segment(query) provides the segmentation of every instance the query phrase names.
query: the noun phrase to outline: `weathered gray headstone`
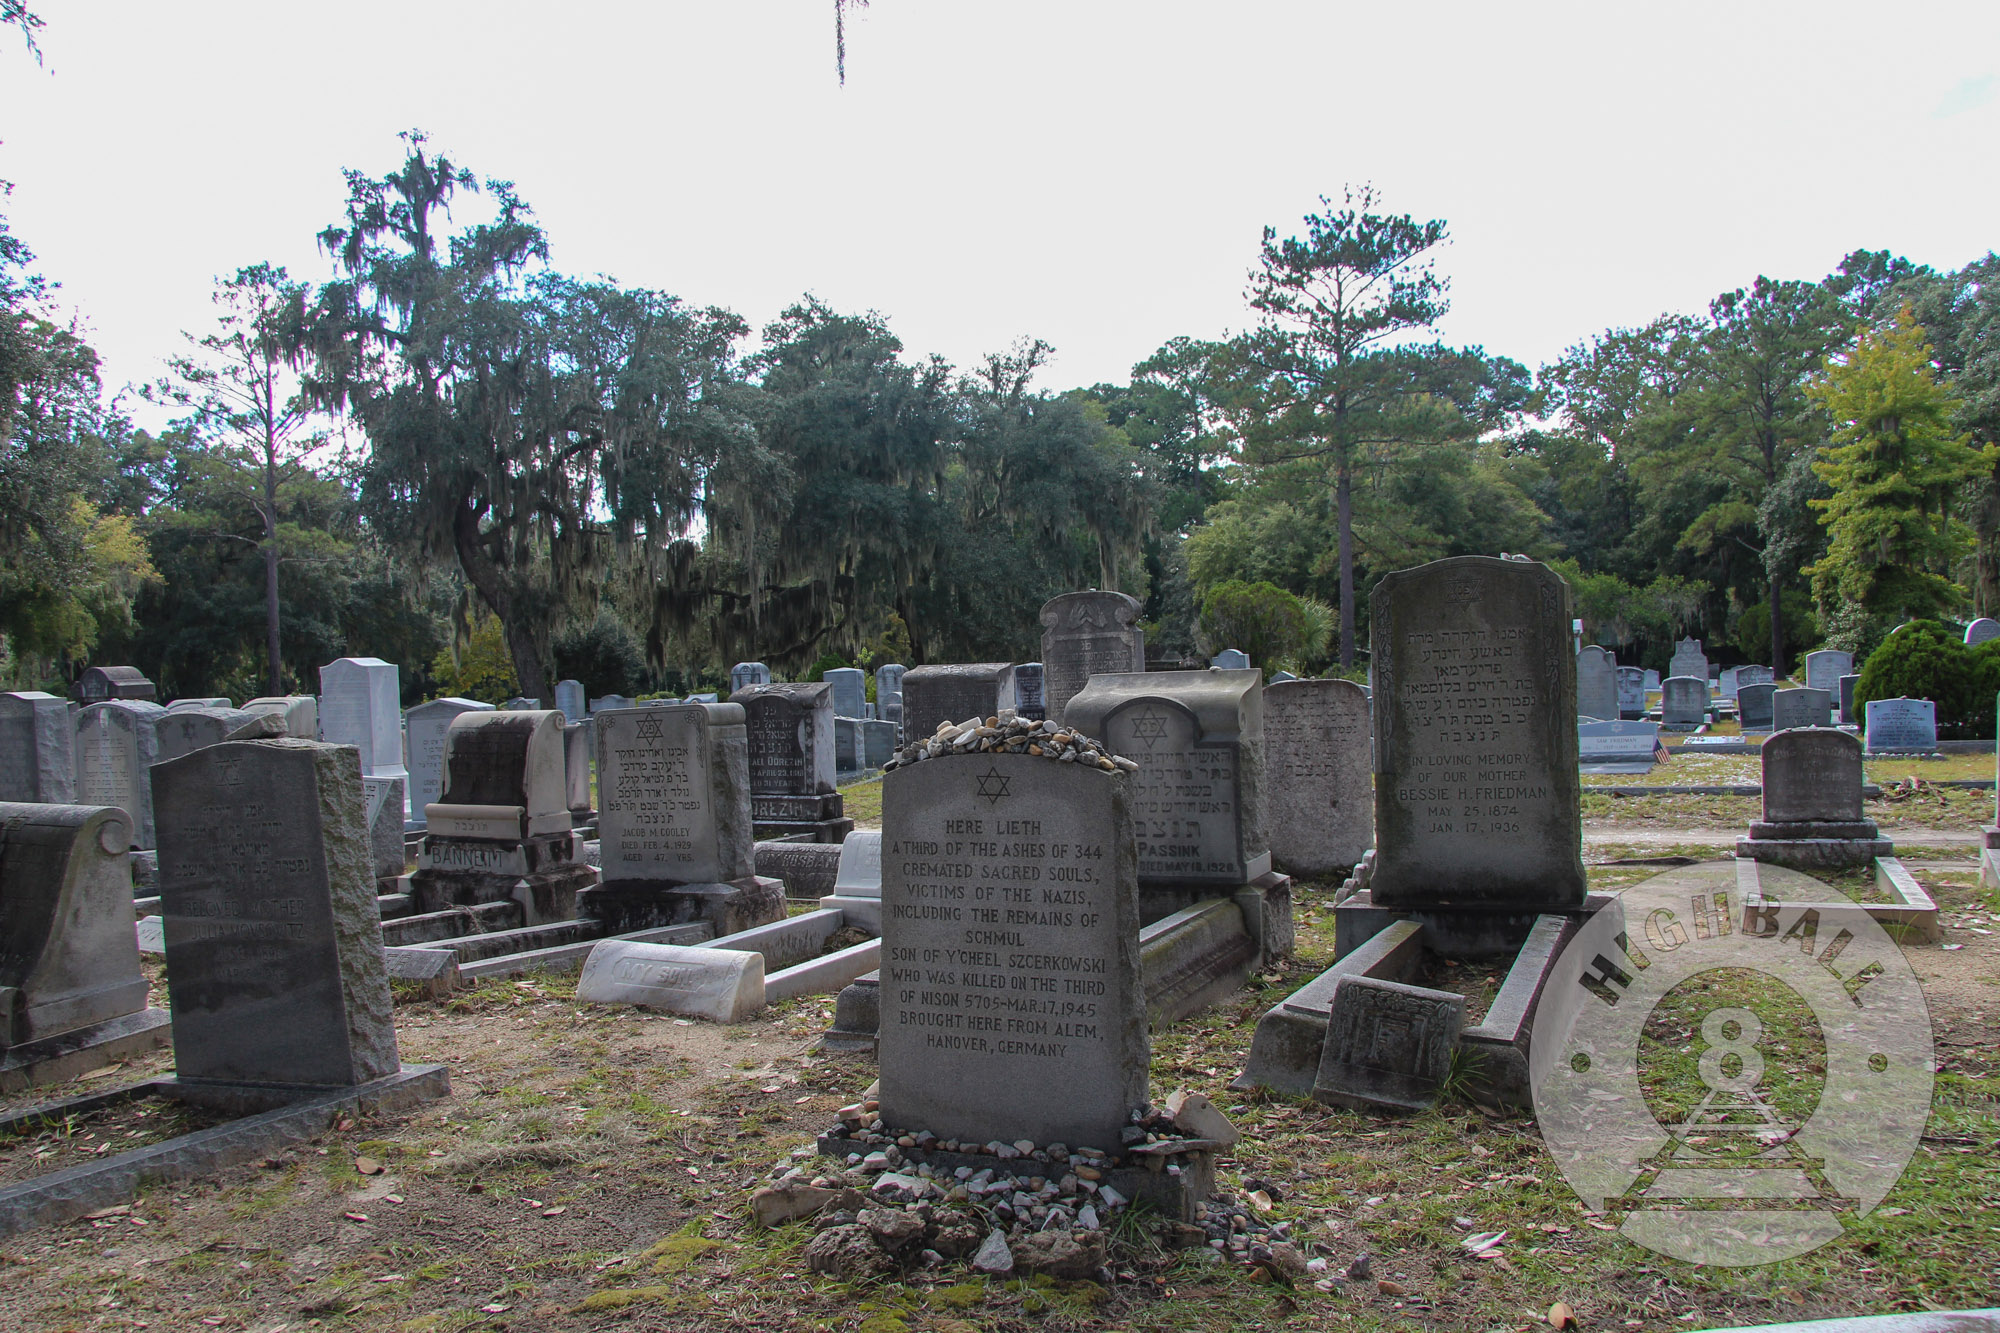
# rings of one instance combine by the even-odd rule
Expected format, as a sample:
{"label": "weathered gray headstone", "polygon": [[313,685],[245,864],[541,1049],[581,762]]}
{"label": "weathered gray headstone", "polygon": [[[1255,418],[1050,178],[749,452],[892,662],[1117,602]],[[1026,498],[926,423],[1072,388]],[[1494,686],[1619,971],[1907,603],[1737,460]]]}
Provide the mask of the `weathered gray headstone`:
{"label": "weathered gray headstone", "polygon": [[130,815],[134,849],[149,850],[156,846],[153,798],[149,771],[157,756],[156,723],[167,711],[157,704],[134,699],[88,705],[74,717],[77,803],[92,806],[116,806]]}
{"label": "weathered gray headstone", "polygon": [[1721,698],[1733,701],[1737,696],[1740,668],[1732,666],[1721,669],[1717,676],[1717,692]]}
{"label": "weathered gray headstone", "polygon": [[1815,688],[1802,687],[1775,691],[1773,698],[1773,730],[1778,731],[1809,727],[1822,728],[1831,724],[1831,700],[1827,691]]}
{"label": "weathered gray headstone", "polygon": [[459,697],[445,697],[414,706],[405,713],[405,728],[407,736],[410,804],[414,822],[422,824],[426,806],[441,799],[444,783],[446,736],[453,721],[464,712],[494,712],[493,705]]}
{"label": "weathered gray headstone", "polygon": [[1964,632],[1963,643],[1969,647],[1974,646],[2000,636],[2000,621],[1987,617],[1980,617],[1968,624]]}
{"label": "weathered gray headstone", "polygon": [[1227,648],[1215,655],[1210,664],[1212,668],[1222,670],[1241,670],[1250,668],[1251,664],[1248,654],[1236,648]]}
{"label": "weathered gray headstone", "polygon": [[1774,674],[1769,666],[1758,664],[1751,664],[1736,668],[1736,685],[1739,699],[1742,688],[1754,684],[1773,682]]}
{"label": "weathered gray headstone", "polygon": [[1129,799],[1136,832],[1140,881],[1150,885],[1237,885],[1269,872],[1273,868],[1264,800],[1264,691],[1259,670],[1215,670],[1098,675],[1067,705],[1064,724],[1100,741],[1112,752],[1137,762]]}
{"label": "weathered gray headstone", "polygon": [[164,762],[203,747],[221,742],[260,713],[231,709],[200,707],[177,709],[170,707],[166,714],[155,720],[156,750],[155,762]]}
{"label": "weathered gray headstone", "polygon": [[586,823],[593,812],[591,780],[592,776],[595,727],[593,722],[568,722],[564,729],[565,782],[566,800],[575,824]]}
{"label": "weathered gray headstone", "polygon": [[160,884],[178,1080],[183,1083],[291,1087],[349,1086],[396,1074],[399,1061],[356,755],[344,747],[287,739],[218,743],[159,765],[153,772],[160,825]]}
{"label": "weathered gray headstone", "polygon": [[1662,725],[1669,730],[1685,730],[1699,726],[1707,720],[1709,694],[1707,681],[1679,675],[1667,678],[1662,687]]}
{"label": "weathered gray headstone", "polygon": [[1569,588],[1558,575],[1537,562],[1458,556],[1385,576],[1373,594],[1372,644],[1376,669],[1376,861],[1370,885],[1376,907],[1441,906],[1558,910],[1580,907],[1584,902],[1574,669]]}
{"label": "weathered gray headstone", "polygon": [[156,686],[136,667],[127,666],[93,667],[85,669],[77,681],[76,698],[85,705],[108,701],[157,701]]}
{"label": "weathered gray headstone", "polygon": [[1938,742],[1936,704],[1931,700],[1900,698],[1867,701],[1865,708],[1865,744],[1868,753],[1931,753],[1936,751]]}
{"label": "weathered gray headstone", "polygon": [[68,805],[76,803],[75,729],[66,700],[40,691],[0,693],[0,801]]}
{"label": "weathered gray headstone", "polygon": [[1587,646],[1577,656],[1578,717],[1599,720],[1617,720],[1619,713],[1618,686],[1615,661],[1609,651],[1599,646]]}
{"label": "weathered gray headstone", "polygon": [[[362,787],[365,819],[369,837],[372,868],[378,882],[393,880],[405,873],[408,867],[404,812],[407,804],[407,779],[399,777],[362,777]],[[386,886],[382,890],[388,892],[394,886]]]}
{"label": "weathered gray headstone", "polygon": [[860,719],[836,715],[834,722],[836,772],[843,776],[852,776],[861,772],[864,767]]}
{"label": "weathered gray headstone", "polygon": [[877,716],[900,725],[902,719],[902,681],[907,669],[904,665],[892,663],[877,667],[875,672]]}
{"label": "weathered gray headstone", "polygon": [[879,1111],[887,1126],[973,1143],[1022,1139],[1116,1152],[1133,1113],[1146,1103],[1148,1039],[1140,964],[1137,869],[1125,776],[1022,755],[976,754],[933,759],[891,771],[884,783]]}
{"label": "weathered gray headstone", "polygon": [[1839,677],[1853,671],[1853,655],[1843,650],[1823,649],[1805,655],[1805,687],[1824,691],[1831,697],[1837,692]]}
{"label": "weathered gray headstone", "polygon": [[1646,691],[1644,683],[1644,672],[1637,667],[1620,667],[1616,669],[1619,713],[1620,718],[1630,720],[1642,719],[1646,710]]}
{"label": "weathered gray headstone", "polygon": [[895,757],[897,745],[897,723],[884,719],[870,719],[859,722],[858,729],[862,763],[866,769],[879,769]]}
{"label": "weathered gray headstone", "polygon": [[752,812],[760,837],[807,833],[820,842],[838,841],[853,825],[843,815],[843,801],[836,789],[836,732],[831,685],[817,682],[746,687],[731,700],[745,709],[749,754]]}
{"label": "weathered gray headstone", "polygon": [[360,753],[361,771],[365,776],[408,777],[403,760],[399,674],[397,666],[378,658],[342,658],[321,668],[320,726],[322,739],[331,744],[353,745]]}
{"label": "weathered gray headstone", "polygon": [[1797,728],[1775,735],[1761,747],[1763,817],[1766,821],[1793,823],[1851,822],[1863,818],[1863,777],[1862,748],[1858,738],[1829,728]]}
{"label": "weathered gray headstone", "polygon": [[837,870],[831,894],[818,899],[820,907],[841,910],[845,915],[847,923],[880,933],[881,927],[882,859],[882,832],[856,830],[841,843]]}
{"label": "weathered gray headstone", "polygon": [[616,694],[609,694],[590,701],[589,714],[594,717],[597,713],[610,709],[622,709],[638,706],[638,701],[633,697]]}
{"label": "weathered gray headstone", "polygon": [[1271,672],[1267,678],[1267,685],[1300,679],[1295,674],[1284,670]]}
{"label": "weathered gray headstone", "polygon": [[1645,689],[1650,692],[1661,690],[1662,681],[1659,671],[1648,669],[1643,672],[1643,684]]}
{"label": "weathered gray headstone", "polygon": [[573,678],[557,681],[555,688],[555,707],[564,714],[566,722],[572,724],[579,723],[587,719],[586,692],[583,683]]}
{"label": "weathered gray headstone", "polygon": [[942,722],[963,722],[975,717],[995,717],[1000,709],[1015,707],[1010,663],[931,665],[911,668],[903,678],[904,736],[911,741],[929,738]]}
{"label": "weathered gray headstone", "polygon": [[1687,637],[1677,643],[1670,662],[1668,675],[1691,677],[1701,680],[1705,689],[1710,678],[1709,667],[1701,641]]}
{"label": "weathered gray headstone", "polygon": [[1045,694],[1045,673],[1043,663],[1035,662],[1014,665],[1013,671],[1016,709],[1020,716],[1033,720],[1041,720],[1046,717]]}
{"label": "weathered gray headstone", "polygon": [[113,1058],[165,1043],[167,1014],[147,1008],[147,981],[141,973],[132,916],[129,817],[121,810],[66,804],[0,802],[0,977],[0,1089],[65,1078]]}
{"label": "weathered gray headstone", "polygon": [[225,697],[203,697],[178,698],[169,702],[166,706],[169,713],[189,709],[231,709],[233,705],[231,700]]}
{"label": "weathered gray headstone", "polygon": [[770,668],[762,662],[740,662],[731,667],[730,680],[730,691],[732,695],[741,690],[754,685],[762,685],[771,683],[771,675]]}
{"label": "weathered gray headstone", "polygon": [[608,939],[597,943],[587,955],[575,994],[580,1003],[624,1004],[728,1023],[742,1022],[764,1007],[765,960],[759,952],[690,947]]}
{"label": "weathered gray headstone", "polygon": [[1145,670],[1144,633],[1137,623],[1142,607],[1138,600],[1124,593],[1094,590],[1061,595],[1048,601],[1041,610],[1045,717],[1062,722],[1067,702],[1082,690],[1092,675],[1137,673]]}
{"label": "weathered gray headstone", "polygon": [[863,718],[866,699],[866,673],[857,668],[836,668],[823,673],[822,680],[832,686],[833,705],[836,717]]}
{"label": "weathered gray headstone", "polygon": [[733,703],[600,712],[597,722],[601,771],[599,828],[604,882],[609,885],[633,881],[667,884],[716,883],[754,874],[754,840],[750,822],[749,765],[744,708]]}
{"label": "weathered gray headstone", "polygon": [[499,711],[541,711],[540,700],[517,696],[504,701],[499,707]]}
{"label": "weathered gray headstone", "polygon": [[1778,686],[1770,682],[1739,685],[1738,710],[1740,727],[1744,731],[1771,731],[1774,719],[1774,697]]}
{"label": "weathered gray headstone", "polygon": [[241,711],[253,714],[269,712],[276,712],[284,719],[287,734],[294,739],[319,740],[317,697],[309,695],[259,697],[245,703]]}
{"label": "weathered gray headstone", "polygon": [[1435,1104],[1444,1088],[1465,1016],[1464,997],[1368,976],[1344,976],[1334,985],[1330,1018],[1312,1095],[1320,1102],[1371,1109],[1384,1106],[1404,1110],[1421,1110]]}
{"label": "weathered gray headstone", "polygon": [[1645,773],[1655,766],[1659,724],[1642,720],[1610,720],[1579,723],[1579,755],[1580,771],[1587,774]]}
{"label": "weathered gray headstone", "polygon": [[1368,700],[1359,684],[1337,679],[1294,680],[1268,685],[1263,692],[1265,759],[1266,824],[1274,866],[1285,873],[1316,876],[1350,872],[1373,844],[1372,735]]}

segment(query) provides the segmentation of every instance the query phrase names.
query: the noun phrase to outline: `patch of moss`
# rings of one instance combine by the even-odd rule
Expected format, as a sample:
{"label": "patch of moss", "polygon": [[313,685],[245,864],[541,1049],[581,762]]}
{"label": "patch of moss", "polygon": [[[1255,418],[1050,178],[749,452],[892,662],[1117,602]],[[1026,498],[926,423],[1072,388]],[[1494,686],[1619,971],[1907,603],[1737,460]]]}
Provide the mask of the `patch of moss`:
{"label": "patch of moss", "polygon": [[666,1300],[673,1294],[671,1287],[663,1285],[645,1287],[613,1289],[595,1293],[583,1300],[577,1308],[577,1312],[592,1312],[623,1309],[642,1302],[653,1302]]}
{"label": "patch of moss", "polygon": [[983,1283],[965,1282],[933,1290],[926,1297],[927,1302],[934,1306],[949,1309],[966,1309],[983,1303],[986,1295]]}

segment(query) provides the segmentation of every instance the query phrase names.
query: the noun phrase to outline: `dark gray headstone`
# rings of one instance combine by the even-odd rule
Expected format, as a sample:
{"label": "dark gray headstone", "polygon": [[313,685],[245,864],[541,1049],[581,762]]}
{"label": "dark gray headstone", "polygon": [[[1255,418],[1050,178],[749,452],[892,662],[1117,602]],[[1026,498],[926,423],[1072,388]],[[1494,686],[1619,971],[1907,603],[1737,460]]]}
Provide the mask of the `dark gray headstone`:
{"label": "dark gray headstone", "polygon": [[1376,671],[1376,862],[1371,882],[1375,906],[1441,906],[1569,909],[1584,903],[1573,645],[1569,587],[1539,562],[1458,556],[1386,576],[1374,591],[1371,641]]}
{"label": "dark gray headstone", "polygon": [[215,744],[158,766],[153,773],[161,829],[160,882],[177,1076],[184,1082],[314,1087],[349,1086],[396,1074],[399,1064],[357,759],[349,748],[288,739]]}
{"label": "dark gray headstone", "polygon": [[1274,867],[1286,873],[1318,876],[1351,871],[1373,844],[1372,733],[1368,699],[1359,684],[1337,679],[1294,680],[1270,684],[1263,690],[1266,822]]}
{"label": "dark gray headstone", "polygon": [[740,662],[731,667],[730,682],[730,691],[732,695],[741,690],[754,685],[762,685],[771,683],[771,675],[770,668],[762,662]]}
{"label": "dark gray headstone", "polygon": [[1662,683],[1662,725],[1671,729],[1686,729],[1696,727],[1706,721],[1709,698],[1708,683],[1704,680],[1686,676],[1672,676]]}
{"label": "dark gray headstone", "polygon": [[734,703],[601,712],[596,720],[600,760],[599,817],[602,875],[607,886],[627,881],[684,884],[727,882],[754,874],[754,841],[751,823],[748,744],[743,706]]}
{"label": "dark gray headstone", "polygon": [[1709,679],[1709,666],[1700,640],[1688,638],[1678,642],[1670,662],[1668,675],[1692,677],[1702,681],[1705,689]]}
{"label": "dark gray headstone", "polygon": [[1773,682],[1774,676],[1772,668],[1759,664],[1749,664],[1735,669],[1735,678],[1738,698],[1744,687],[1754,684]]}
{"label": "dark gray headstone", "polygon": [[329,744],[354,745],[360,753],[361,771],[367,776],[408,777],[403,760],[399,668],[380,658],[342,658],[321,668],[320,737]]}
{"label": "dark gray headstone", "polygon": [[76,799],[75,732],[67,700],[39,691],[0,693],[0,801],[71,805]]}
{"label": "dark gray headstone", "polygon": [[1139,881],[1150,886],[1238,885],[1267,873],[1272,865],[1264,800],[1263,690],[1260,670],[1209,670],[1096,676],[1066,707],[1065,725],[1101,741],[1111,751],[1139,763],[1129,798],[1137,836]]}
{"label": "dark gray headstone", "polygon": [[1082,690],[1092,675],[1144,672],[1144,633],[1137,623],[1142,607],[1136,599],[1119,592],[1094,590],[1061,595],[1048,601],[1041,610],[1045,716],[1062,722],[1067,702]]}
{"label": "dark gray headstone", "polygon": [[1743,731],[1771,730],[1774,719],[1774,696],[1778,686],[1769,682],[1739,685],[1738,708],[1740,726]]}
{"label": "dark gray headstone", "polygon": [[1839,678],[1838,719],[1842,725],[1855,725],[1855,692],[1860,676],[1852,673]]}
{"label": "dark gray headstone", "polygon": [[1420,1110],[1435,1104],[1443,1090],[1464,1018],[1465,1001],[1462,996],[1366,976],[1345,976],[1334,985],[1330,1016],[1313,1089],[1314,1099],[1339,1105]]}
{"label": "dark gray headstone", "polygon": [[1248,654],[1239,649],[1227,648],[1215,655],[1210,664],[1213,669],[1224,670],[1237,670],[1250,669],[1251,663]]}
{"label": "dark gray headstone", "polygon": [[920,666],[909,670],[903,678],[904,734],[909,740],[928,739],[942,722],[963,722],[975,717],[995,717],[1001,708],[1014,708],[1010,663],[982,663]]}
{"label": "dark gray headstone", "polygon": [[442,799],[447,734],[453,721],[463,713],[494,711],[493,705],[457,697],[447,697],[426,702],[409,709],[405,715],[410,804],[413,820],[421,825],[426,806]]}
{"label": "dark gray headstone", "polygon": [[262,712],[202,707],[170,708],[165,715],[155,720],[156,763],[179,757],[194,750],[221,742]]}
{"label": "dark gray headstone", "polygon": [[1578,717],[1599,720],[1615,720],[1620,716],[1616,664],[1608,650],[1597,646],[1584,647],[1577,657]]}
{"label": "dark gray headstone", "polygon": [[836,771],[845,777],[857,774],[864,769],[863,744],[861,735],[862,719],[837,716],[834,720],[835,752]]}
{"label": "dark gray headstone", "polygon": [[156,722],[167,713],[160,705],[137,700],[108,702],[86,706],[75,717],[76,802],[91,806],[116,806],[129,814],[135,849],[151,849],[156,845],[155,824],[150,769],[157,756]]}
{"label": "dark gray headstone", "polygon": [[1045,673],[1043,664],[1037,662],[1014,665],[1013,672],[1016,710],[1021,717],[1040,721],[1046,716],[1045,695]]}
{"label": "dark gray headstone", "polygon": [[888,773],[884,784],[879,1108],[885,1125],[975,1143],[1025,1139],[1115,1152],[1132,1114],[1146,1102],[1148,1041],[1140,963],[1137,870],[1126,777],[1030,756],[983,754],[937,758]]}
{"label": "dark gray headstone", "polygon": [[1635,667],[1620,667],[1616,670],[1619,713],[1620,718],[1631,720],[1642,718],[1646,710],[1646,690],[1643,671]]}
{"label": "dark gray headstone", "polygon": [[834,710],[837,717],[863,718],[866,699],[866,673],[857,668],[836,668],[823,673],[822,680],[831,686]]}
{"label": "dark gray headstone", "polygon": [[1987,617],[1980,617],[1971,622],[1965,629],[1963,641],[1966,646],[1971,647],[2000,636],[2000,621]]}
{"label": "dark gray headstone", "polygon": [[895,722],[885,719],[862,720],[858,728],[863,766],[868,769],[879,769],[895,757],[897,745],[897,726]]}
{"label": "dark gray headstone", "polygon": [[1773,697],[1773,729],[1777,731],[1803,727],[1825,727],[1831,724],[1831,701],[1827,691],[1814,688],[1794,688],[1775,691]]}
{"label": "dark gray headstone", "polygon": [[1868,753],[1933,753],[1937,748],[1936,704],[1931,700],[1900,698],[1867,701],[1865,708],[1865,744]]}
{"label": "dark gray headstone", "polygon": [[746,687],[731,700],[745,709],[749,749],[751,791],[757,796],[814,796],[835,791],[835,736],[832,687],[823,682]]}
{"label": "dark gray headstone", "polygon": [[1761,756],[1764,820],[1771,823],[1841,823],[1863,819],[1863,766],[1861,741],[1852,734],[1824,727],[1782,730],[1763,743]]}
{"label": "dark gray headstone", "polygon": [[1831,697],[1837,692],[1839,677],[1853,671],[1853,655],[1843,650],[1824,649],[1805,655],[1805,687],[1824,691]]}
{"label": "dark gray headstone", "polygon": [[114,700],[153,702],[157,700],[157,688],[138,668],[129,666],[93,667],[84,670],[77,683],[76,698],[85,705]]}

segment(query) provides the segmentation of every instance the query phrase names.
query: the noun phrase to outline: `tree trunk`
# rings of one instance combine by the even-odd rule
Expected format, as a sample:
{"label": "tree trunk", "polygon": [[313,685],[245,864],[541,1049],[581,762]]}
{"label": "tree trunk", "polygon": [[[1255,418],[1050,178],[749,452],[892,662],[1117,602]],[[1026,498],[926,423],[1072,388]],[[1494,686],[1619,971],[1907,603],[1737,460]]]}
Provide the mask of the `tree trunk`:
{"label": "tree trunk", "polygon": [[1775,574],[1768,578],[1768,603],[1771,622],[1771,666],[1774,680],[1785,680],[1784,652],[1784,640],[1781,613],[1781,579]]}
{"label": "tree trunk", "polygon": [[1975,616],[1993,616],[2000,607],[2000,466],[1996,466],[1995,474],[1981,487],[1974,516],[1975,542],[1975,576],[1972,590]]}
{"label": "tree trunk", "polygon": [[1336,493],[1339,581],[1340,627],[1339,660],[1342,670],[1351,669],[1355,659],[1355,601],[1352,523],[1352,463],[1343,458],[1337,466]]}
{"label": "tree trunk", "polygon": [[277,480],[274,454],[267,453],[265,470],[264,501],[261,511],[265,568],[266,636],[269,695],[275,697],[284,695],[280,633],[279,556],[277,537]]}
{"label": "tree trunk", "polygon": [[516,612],[514,599],[509,595],[503,575],[483,551],[479,529],[480,512],[468,497],[455,510],[453,526],[454,547],[462,571],[486,605],[500,621],[522,696],[539,700],[543,708],[554,706],[538,637]]}

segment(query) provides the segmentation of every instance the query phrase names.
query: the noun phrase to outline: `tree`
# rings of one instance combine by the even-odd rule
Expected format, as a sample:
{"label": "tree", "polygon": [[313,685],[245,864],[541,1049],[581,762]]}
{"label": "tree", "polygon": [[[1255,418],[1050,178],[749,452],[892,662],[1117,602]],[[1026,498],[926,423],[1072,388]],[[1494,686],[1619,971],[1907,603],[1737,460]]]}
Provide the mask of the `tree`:
{"label": "tree", "polygon": [[1808,570],[1822,611],[1844,603],[1880,620],[1956,610],[1965,596],[1950,576],[1965,545],[1963,526],[1953,519],[1952,502],[1961,485],[1995,466],[2000,447],[1974,448],[1951,429],[1956,400],[1933,372],[1930,350],[1907,305],[1888,324],[1864,331],[1850,355],[1830,365],[1811,393],[1833,421],[1833,443],[1814,466],[1832,495],[1810,501],[1828,530],[1828,552]]}
{"label": "tree", "polygon": [[[305,284],[292,281],[283,268],[259,263],[218,282],[213,300],[220,309],[216,330],[201,337],[183,334],[198,352],[173,358],[169,364],[175,378],[159,386],[156,395],[191,410],[190,425],[204,436],[223,466],[237,475],[263,529],[256,543],[264,568],[266,691],[274,696],[285,693],[281,639],[279,569],[284,545],[280,534],[286,488],[309,471],[304,455],[324,442],[323,437],[306,431],[313,412],[291,389],[289,366],[304,335],[310,294]],[[220,540],[243,540],[238,533],[218,531]]]}
{"label": "tree", "polygon": [[1210,653],[1233,647],[1247,653],[1252,663],[1270,670],[1285,664],[1300,664],[1306,655],[1325,646],[1311,642],[1316,631],[1322,629],[1300,599],[1270,583],[1231,581],[1213,586],[1203,599],[1200,618],[1203,647]]}
{"label": "tree", "polygon": [[606,579],[619,572],[649,601],[649,650],[660,652],[665,629],[683,610],[706,479],[716,459],[749,429],[727,402],[736,381],[734,344],[747,329],[727,311],[691,309],[665,293],[570,279],[546,270],[547,238],[507,181],[486,180],[491,218],[445,236],[452,200],[482,190],[475,176],[408,132],[404,167],[380,179],[349,171],[347,217],[320,234],[343,276],[323,287],[311,313],[309,390],[318,405],[351,413],[370,443],[359,473],[362,509],[385,537],[455,560],[473,592],[501,621],[521,689],[548,699],[553,636],[562,624],[592,619]]}
{"label": "tree", "polygon": [[1526,371],[1510,362],[1490,362],[1476,351],[1453,355],[1437,344],[1415,343],[1448,311],[1447,282],[1435,272],[1433,253],[1447,238],[1446,223],[1377,213],[1379,198],[1371,186],[1348,190],[1339,209],[1323,196],[1324,212],[1304,218],[1305,235],[1279,240],[1275,229],[1265,228],[1258,268],[1250,274],[1249,304],[1263,317],[1260,327],[1228,343],[1214,362],[1221,400],[1253,466],[1315,459],[1332,474],[1337,550],[1340,665],[1351,668],[1356,647],[1354,488],[1361,469],[1393,447],[1473,438],[1526,398]]}

